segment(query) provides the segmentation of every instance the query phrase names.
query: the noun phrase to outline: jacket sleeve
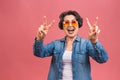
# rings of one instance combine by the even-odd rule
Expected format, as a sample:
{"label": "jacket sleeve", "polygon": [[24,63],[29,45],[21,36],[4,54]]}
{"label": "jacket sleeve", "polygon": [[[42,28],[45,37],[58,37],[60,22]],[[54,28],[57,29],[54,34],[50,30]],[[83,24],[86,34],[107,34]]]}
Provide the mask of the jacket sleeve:
{"label": "jacket sleeve", "polygon": [[107,61],[108,59],[108,54],[107,53],[99,41],[95,44],[92,44],[89,39],[88,42],[87,47],[89,55],[96,61],[99,63],[103,63]]}
{"label": "jacket sleeve", "polygon": [[40,41],[35,40],[34,43],[33,48],[33,52],[35,56],[43,58],[44,57],[46,57],[51,56],[54,48],[54,42],[52,42],[46,45],[43,45],[44,40],[40,40]]}

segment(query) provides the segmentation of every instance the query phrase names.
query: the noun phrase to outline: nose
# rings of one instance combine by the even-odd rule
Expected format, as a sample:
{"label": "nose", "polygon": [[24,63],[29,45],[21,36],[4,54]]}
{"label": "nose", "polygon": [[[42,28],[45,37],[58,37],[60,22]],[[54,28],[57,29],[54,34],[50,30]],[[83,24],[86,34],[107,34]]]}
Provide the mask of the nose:
{"label": "nose", "polygon": [[72,26],[72,23],[69,23],[69,26]]}

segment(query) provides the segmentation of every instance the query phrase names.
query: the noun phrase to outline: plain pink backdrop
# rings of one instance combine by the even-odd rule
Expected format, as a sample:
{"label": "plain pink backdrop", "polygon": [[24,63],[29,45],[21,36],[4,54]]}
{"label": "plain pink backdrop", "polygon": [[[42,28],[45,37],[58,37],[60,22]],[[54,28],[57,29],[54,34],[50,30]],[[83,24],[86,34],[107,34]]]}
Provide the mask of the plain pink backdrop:
{"label": "plain pink backdrop", "polygon": [[120,9],[120,1],[118,0],[0,0],[0,80],[47,80],[47,78],[50,62],[51,57],[46,58],[42,59],[34,56],[33,53],[32,47],[34,42],[34,38],[36,35],[37,30],[40,25],[43,21],[43,16],[46,15],[48,20],[48,23],[55,19],[56,21],[55,25],[51,28],[45,40],[45,44],[50,42],[53,40],[58,39],[63,37],[64,35],[63,31],[58,29],[59,14],[64,11],[69,10],[74,10],[78,11],[83,18],[84,19],[84,23],[83,27],[79,30],[79,35],[87,39],[88,31],[86,26],[86,22],[85,18],[87,17],[89,18],[91,22],[96,18],[94,17],[99,16],[98,24],[101,31],[100,36],[99,34],[99,39],[107,51],[109,56],[109,59],[107,63],[103,64],[99,64],[94,61],[91,58],[92,70],[92,76],[93,80],[120,80],[119,73],[120,75],[120,56],[120,48],[119,44],[120,38]]}

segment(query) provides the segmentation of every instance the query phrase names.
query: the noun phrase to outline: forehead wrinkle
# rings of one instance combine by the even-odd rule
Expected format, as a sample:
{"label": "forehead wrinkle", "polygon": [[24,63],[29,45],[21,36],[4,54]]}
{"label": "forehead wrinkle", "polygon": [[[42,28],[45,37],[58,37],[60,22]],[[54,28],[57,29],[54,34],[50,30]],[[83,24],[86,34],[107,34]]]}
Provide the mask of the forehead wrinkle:
{"label": "forehead wrinkle", "polygon": [[65,20],[71,21],[76,20],[75,16],[73,15],[67,15],[64,17],[64,21],[67,21]]}

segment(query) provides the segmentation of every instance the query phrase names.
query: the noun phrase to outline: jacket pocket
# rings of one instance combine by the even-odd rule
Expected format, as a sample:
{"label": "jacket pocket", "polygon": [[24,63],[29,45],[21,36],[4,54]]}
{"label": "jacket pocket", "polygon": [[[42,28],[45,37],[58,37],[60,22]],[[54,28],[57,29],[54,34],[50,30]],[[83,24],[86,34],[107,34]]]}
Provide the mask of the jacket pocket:
{"label": "jacket pocket", "polygon": [[75,55],[75,59],[73,59],[77,62],[82,63],[86,63],[87,59],[87,57],[85,53],[83,52],[77,52]]}
{"label": "jacket pocket", "polygon": [[53,52],[53,57],[55,62],[58,62],[59,58],[60,52],[56,51]]}

